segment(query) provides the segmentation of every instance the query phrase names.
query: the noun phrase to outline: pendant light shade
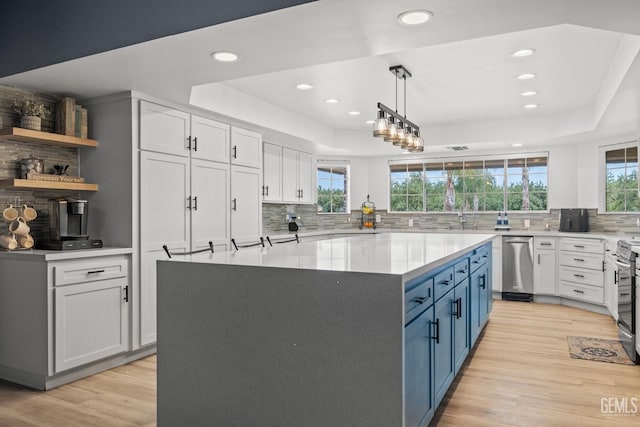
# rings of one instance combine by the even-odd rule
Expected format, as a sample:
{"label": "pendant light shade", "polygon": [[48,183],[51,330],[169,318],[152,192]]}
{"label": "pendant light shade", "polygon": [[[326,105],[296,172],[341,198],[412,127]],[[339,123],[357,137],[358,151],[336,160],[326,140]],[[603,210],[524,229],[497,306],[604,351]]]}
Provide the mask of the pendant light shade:
{"label": "pendant light shade", "polygon": [[[424,143],[423,139],[419,135],[420,131],[418,126],[410,122],[406,117],[406,79],[412,76],[410,72],[402,65],[396,65],[389,68],[389,71],[396,76],[396,107],[395,111],[381,103],[378,103],[378,118],[373,125],[373,137],[381,137],[388,142],[392,142],[394,146],[398,146],[413,152],[423,151]],[[398,80],[403,80],[404,84],[404,116],[398,113]]]}
{"label": "pendant light shade", "polygon": [[373,123],[373,137],[385,137],[389,135],[390,131],[389,121],[386,117],[386,113],[382,110],[378,110],[378,116],[377,120]]}
{"label": "pendant light shade", "polygon": [[388,142],[393,142],[397,140],[398,138],[398,129],[395,123],[395,119],[392,115],[390,118],[389,116],[389,134],[384,137],[384,140]]}

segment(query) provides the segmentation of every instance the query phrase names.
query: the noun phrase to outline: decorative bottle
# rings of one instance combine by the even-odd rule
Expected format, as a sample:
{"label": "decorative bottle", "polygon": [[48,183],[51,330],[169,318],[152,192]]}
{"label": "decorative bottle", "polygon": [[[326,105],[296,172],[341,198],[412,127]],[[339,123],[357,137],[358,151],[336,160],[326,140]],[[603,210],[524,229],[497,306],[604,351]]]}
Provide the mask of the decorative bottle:
{"label": "decorative bottle", "polygon": [[499,226],[503,224],[501,213],[499,212],[498,214],[496,226],[497,225]]}
{"label": "decorative bottle", "polygon": [[507,212],[506,211],[504,217],[503,221],[503,225],[507,226],[509,225],[508,220]]}

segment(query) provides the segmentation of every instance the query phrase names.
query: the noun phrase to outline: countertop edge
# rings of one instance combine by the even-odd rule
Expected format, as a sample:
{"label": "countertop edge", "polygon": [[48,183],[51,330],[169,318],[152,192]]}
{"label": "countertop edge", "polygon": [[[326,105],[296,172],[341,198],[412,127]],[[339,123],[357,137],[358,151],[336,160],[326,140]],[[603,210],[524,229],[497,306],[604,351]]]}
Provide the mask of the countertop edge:
{"label": "countertop edge", "polygon": [[108,247],[91,249],[81,250],[59,251],[34,249],[13,251],[4,251],[0,252],[0,259],[33,260],[54,261],[80,259],[100,256],[123,255],[134,253],[132,248]]}

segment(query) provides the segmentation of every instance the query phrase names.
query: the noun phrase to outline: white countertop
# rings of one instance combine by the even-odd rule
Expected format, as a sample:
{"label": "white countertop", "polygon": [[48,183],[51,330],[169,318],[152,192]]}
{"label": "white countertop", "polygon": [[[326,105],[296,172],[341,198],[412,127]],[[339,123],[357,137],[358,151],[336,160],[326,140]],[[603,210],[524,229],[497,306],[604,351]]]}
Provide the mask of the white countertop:
{"label": "white countertop", "polygon": [[387,233],[369,234],[364,235],[307,242],[282,244],[269,247],[242,248],[238,251],[214,253],[203,253],[186,256],[174,256],[170,262],[185,262],[306,269],[402,275],[411,272],[421,272],[429,270],[491,240],[496,234]]}
{"label": "white countertop", "polygon": [[43,250],[37,249],[6,251],[0,251],[0,258],[7,259],[14,259],[18,260],[22,259],[52,261],[86,258],[100,256],[119,255],[132,253],[132,248],[104,247],[101,248],[78,250],[57,251],[53,250]]}

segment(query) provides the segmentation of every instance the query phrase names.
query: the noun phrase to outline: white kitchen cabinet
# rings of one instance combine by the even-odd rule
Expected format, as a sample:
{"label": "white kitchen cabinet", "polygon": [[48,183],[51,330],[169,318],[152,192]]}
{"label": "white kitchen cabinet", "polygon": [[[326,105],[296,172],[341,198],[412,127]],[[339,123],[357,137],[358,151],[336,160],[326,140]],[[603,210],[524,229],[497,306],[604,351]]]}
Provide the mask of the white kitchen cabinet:
{"label": "white kitchen cabinet", "polygon": [[534,237],[534,293],[545,295],[558,295],[557,262],[556,239],[548,237]]}
{"label": "white kitchen cabinet", "polygon": [[231,164],[236,165],[260,169],[262,166],[262,136],[261,134],[236,127],[231,127]]}
{"label": "white kitchen cabinet", "polygon": [[221,162],[228,162],[230,149],[230,126],[210,119],[194,115],[191,115],[191,155],[192,159],[197,159]]}
{"label": "white kitchen cabinet", "polygon": [[250,242],[255,242],[260,238],[262,225],[261,205],[262,199],[261,193],[262,179],[262,175],[261,170],[239,166],[231,165],[231,224],[232,236],[237,243]]}
{"label": "white kitchen cabinet", "polygon": [[145,101],[140,101],[140,149],[182,156],[189,156],[190,148],[189,144],[190,128],[190,114],[176,109]]}
{"label": "white kitchen cabinet", "polygon": [[141,253],[140,290],[141,299],[140,310],[140,342],[142,346],[156,342],[156,274],[155,267],[157,259],[166,258],[163,248],[165,244],[172,252],[188,251],[190,247],[190,213],[187,209],[190,195],[190,170],[188,158],[149,152],[141,152],[140,173],[140,231]]}
{"label": "white kitchen cabinet", "polygon": [[263,201],[273,201],[277,202],[282,201],[282,147],[277,145],[264,142],[263,147],[263,180],[262,191]]}
{"label": "white kitchen cabinet", "polygon": [[618,319],[618,293],[617,284],[615,283],[617,272],[615,262],[614,263],[615,258],[616,242],[607,242],[605,252],[604,290],[604,295],[605,305],[612,317],[616,320]]}
{"label": "white kitchen cabinet", "polygon": [[502,239],[500,235],[492,240],[492,269],[491,273],[492,281],[492,292],[502,293],[502,267],[501,263],[502,259]]}
{"label": "white kitchen cabinet", "polygon": [[208,241],[212,242],[216,251],[225,251],[230,241],[230,212],[229,208],[230,196],[230,168],[228,164],[193,159],[191,165],[191,197],[190,201],[191,233],[191,250],[203,249],[209,247]]}
{"label": "white kitchen cabinet", "polygon": [[559,292],[561,296],[604,306],[604,277],[605,267],[604,246],[602,241],[598,239],[570,238],[560,238],[559,265]]}
{"label": "white kitchen cabinet", "polygon": [[59,287],[54,290],[55,300],[55,372],[59,372],[86,364],[112,355],[128,351],[128,314],[129,288],[126,278],[120,278]]}
{"label": "white kitchen cabinet", "polygon": [[313,163],[311,154],[283,147],[282,152],[282,201],[290,203],[313,203]]}

